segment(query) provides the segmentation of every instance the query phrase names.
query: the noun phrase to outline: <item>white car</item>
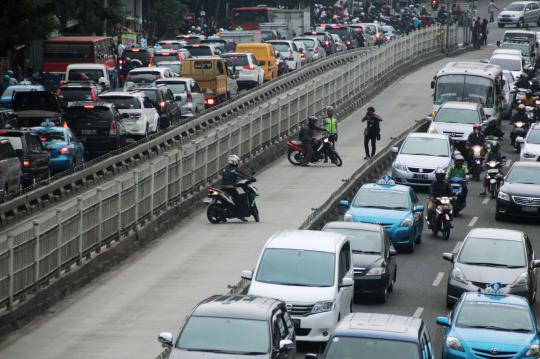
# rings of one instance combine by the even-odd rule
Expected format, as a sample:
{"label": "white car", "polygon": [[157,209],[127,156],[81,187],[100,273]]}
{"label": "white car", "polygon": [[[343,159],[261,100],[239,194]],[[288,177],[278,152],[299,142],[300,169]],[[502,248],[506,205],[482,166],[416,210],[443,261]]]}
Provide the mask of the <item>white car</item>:
{"label": "white car", "polygon": [[327,341],[341,318],[351,313],[354,288],[352,257],[349,239],[344,235],[335,233],[306,230],[290,230],[274,234],[266,243],[254,271],[242,271],[242,278],[252,280],[247,294],[279,299],[285,301],[295,327],[297,341],[323,342]]}
{"label": "white car", "polygon": [[524,27],[528,24],[540,25],[540,4],[535,1],[519,1],[517,2],[513,2],[506,6],[497,16],[497,22],[499,27],[503,27],[506,25],[515,25],[518,27]]}
{"label": "white car", "polygon": [[519,137],[515,140],[521,144],[520,157],[520,161],[538,161],[540,156],[540,126],[533,125],[527,134],[526,138]]}
{"label": "white car", "polygon": [[325,57],[326,53],[324,49],[321,45],[319,41],[316,37],[308,36],[303,37],[295,37],[292,41],[302,41],[305,45],[305,49],[307,50],[306,57],[308,57],[310,62],[312,61],[316,61]]}
{"label": "white car", "polygon": [[400,148],[393,146],[392,151],[397,155],[392,166],[392,177],[396,183],[418,186],[430,186],[435,179],[435,173],[436,169],[440,168],[446,171],[451,164],[452,158],[452,148],[449,137],[445,134],[411,133],[406,138]]}
{"label": "white car", "polygon": [[271,44],[274,49],[275,53],[280,53],[285,60],[289,69],[292,71],[300,68],[302,60],[300,53],[294,41],[288,40],[272,40],[266,42]]}
{"label": "white car", "polygon": [[144,86],[154,84],[156,80],[168,78],[176,76],[171,69],[167,67],[139,67],[141,68],[136,68],[130,71],[129,72],[126,79],[126,83],[124,85],[124,91],[131,90],[131,88],[140,85]]}
{"label": "white car", "polygon": [[337,52],[345,51],[347,50],[347,46],[346,45],[343,41],[339,35],[335,34],[330,34],[334,41],[336,48]]}
{"label": "white car", "polygon": [[125,119],[123,123],[129,136],[140,138],[145,137],[152,133],[156,133],[159,129],[159,115],[156,109],[150,101],[144,94],[138,91],[131,91],[129,92],[106,92],[99,95],[97,100],[105,102],[113,103],[121,114],[125,113],[129,114],[129,118]]}
{"label": "white car", "polygon": [[482,105],[474,102],[468,102],[448,101],[443,103],[431,121],[428,131],[428,133],[435,133],[448,135],[453,142],[464,145],[470,135],[473,131],[473,126],[477,124],[482,125],[486,118]]}
{"label": "white car", "polygon": [[294,42],[299,50],[302,61],[302,66],[312,61],[311,60],[312,53],[308,51],[306,46],[305,43],[299,40],[295,40]]}
{"label": "white car", "polygon": [[191,78],[183,77],[176,77],[156,81],[156,84],[165,84],[170,89],[174,96],[175,100],[179,103],[181,110],[181,117],[191,117],[205,109],[204,102],[204,94],[195,80]]}
{"label": "white car", "polygon": [[489,61],[489,64],[494,65],[498,65],[504,70],[511,71],[514,76],[514,78],[518,78],[524,70],[523,67],[523,60],[521,55],[505,54],[496,54],[492,55]]}
{"label": "white car", "polygon": [[159,67],[166,67],[172,70],[175,75],[175,76],[179,76],[180,73],[181,75],[181,68],[182,62],[180,61],[160,61],[162,62],[158,62],[157,65]]}
{"label": "white car", "polygon": [[264,69],[259,64],[255,56],[250,53],[225,53],[220,56],[224,58],[229,70],[234,73],[239,88],[245,88],[249,89],[257,86],[263,84],[264,80]]}

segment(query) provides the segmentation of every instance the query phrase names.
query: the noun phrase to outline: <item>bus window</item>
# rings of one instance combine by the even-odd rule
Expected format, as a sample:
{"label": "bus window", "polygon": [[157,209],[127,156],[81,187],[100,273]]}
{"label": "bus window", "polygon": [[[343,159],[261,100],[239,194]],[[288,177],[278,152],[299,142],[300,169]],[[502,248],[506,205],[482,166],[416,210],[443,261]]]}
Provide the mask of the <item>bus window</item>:
{"label": "bus window", "polygon": [[44,60],[47,61],[59,61],[74,60],[80,62],[93,62],[93,51],[91,43],[83,44],[85,43],[45,43]]}

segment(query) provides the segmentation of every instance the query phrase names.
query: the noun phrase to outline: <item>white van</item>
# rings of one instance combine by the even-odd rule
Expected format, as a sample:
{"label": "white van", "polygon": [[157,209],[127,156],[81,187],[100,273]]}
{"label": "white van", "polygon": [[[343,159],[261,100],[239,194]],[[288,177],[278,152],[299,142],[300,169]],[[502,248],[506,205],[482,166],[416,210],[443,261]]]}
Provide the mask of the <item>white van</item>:
{"label": "white van", "polygon": [[65,78],[65,82],[82,81],[91,81],[95,82],[99,87],[100,85],[102,91],[110,89],[110,80],[107,68],[104,64],[84,63],[78,64],[71,64],[67,66]]}
{"label": "white van", "polygon": [[335,233],[306,230],[289,230],[274,234],[266,243],[258,261],[255,271],[242,271],[242,278],[252,280],[247,294],[275,298],[285,301],[291,316],[298,341],[323,342],[327,341],[339,321],[352,311],[354,286],[351,247],[347,236]]}

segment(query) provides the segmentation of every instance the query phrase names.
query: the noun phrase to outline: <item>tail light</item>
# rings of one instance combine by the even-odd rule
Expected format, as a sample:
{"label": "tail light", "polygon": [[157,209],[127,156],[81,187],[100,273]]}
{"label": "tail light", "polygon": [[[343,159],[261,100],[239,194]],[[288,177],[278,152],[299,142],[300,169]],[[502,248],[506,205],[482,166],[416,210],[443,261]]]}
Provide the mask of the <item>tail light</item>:
{"label": "tail light", "polygon": [[324,42],[325,46],[329,46],[329,41],[326,41]]}
{"label": "tail light", "polygon": [[47,140],[48,139],[44,137],[40,137],[40,141],[42,142],[46,142]]}
{"label": "tail light", "polygon": [[163,110],[165,109],[166,103],[165,101],[161,101],[159,104],[160,109]]}
{"label": "tail light", "polygon": [[154,56],[152,53],[149,58],[149,63],[148,67],[152,67],[153,66],[153,62]]}
{"label": "tail light", "polygon": [[59,153],[62,154],[69,154],[70,150],[69,147],[62,147],[61,149],[60,147]]}
{"label": "tail light", "polygon": [[96,102],[97,100],[96,94],[94,90],[95,89],[91,89],[91,97],[92,101]]}
{"label": "tail light", "polygon": [[30,160],[23,160],[23,166],[25,167],[29,167],[31,164]]}
{"label": "tail light", "polygon": [[305,58],[305,54],[302,52],[300,55],[302,59]]}
{"label": "tail light", "polygon": [[189,91],[188,91],[186,96],[187,102],[192,102],[192,93]]}
{"label": "tail light", "polygon": [[247,65],[243,66],[243,69],[250,70],[254,70],[255,68],[255,66],[251,65]]}
{"label": "tail light", "polygon": [[62,85],[66,84],[65,83],[65,81],[64,80],[60,80],[59,84]]}
{"label": "tail light", "polygon": [[68,125],[66,121],[65,122],[64,120],[63,125],[64,128],[68,128]]}
{"label": "tail light", "polygon": [[84,105],[83,108],[88,109],[93,109],[96,107],[93,105]]}
{"label": "tail light", "polygon": [[113,135],[117,135],[118,131],[118,126],[116,122],[117,121],[112,121],[110,129],[110,133],[108,134]]}
{"label": "tail light", "polygon": [[124,62],[124,61],[121,57],[118,61],[118,62],[121,66]]}
{"label": "tail light", "polygon": [[205,99],[205,104],[208,106],[213,106],[217,104],[217,100],[214,98],[209,98]]}
{"label": "tail light", "polygon": [[61,90],[59,89],[57,89],[56,93],[56,97],[57,95],[59,97],[61,93]]}

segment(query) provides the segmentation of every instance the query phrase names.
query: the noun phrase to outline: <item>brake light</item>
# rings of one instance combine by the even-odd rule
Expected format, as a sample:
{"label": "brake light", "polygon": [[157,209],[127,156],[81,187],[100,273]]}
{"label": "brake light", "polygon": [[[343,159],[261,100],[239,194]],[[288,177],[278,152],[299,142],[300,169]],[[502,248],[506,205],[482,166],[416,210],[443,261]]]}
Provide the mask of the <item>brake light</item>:
{"label": "brake light", "polygon": [[6,131],[0,131],[0,134],[5,134],[8,132]]}
{"label": "brake light", "polygon": [[61,92],[60,89],[57,89],[56,94],[56,96],[60,96]]}
{"label": "brake light", "polygon": [[191,46],[194,48],[197,48],[201,46],[199,44],[195,44]]}
{"label": "brake light", "polygon": [[120,65],[124,63],[124,61],[121,57],[118,61],[118,62]]}
{"label": "brake light", "polygon": [[64,80],[60,80],[59,84],[62,85],[66,84],[65,83],[65,81]]}
{"label": "brake light", "polygon": [[40,141],[42,142],[46,142],[48,140],[44,137],[40,137]]}
{"label": "brake light", "polygon": [[62,147],[59,151],[60,154],[68,154],[70,151],[71,150],[67,147]]}
{"label": "brake light", "polygon": [[187,100],[187,102],[192,102],[192,93],[188,91],[186,96]]}
{"label": "brake light", "polygon": [[154,56],[152,53],[149,58],[149,63],[148,67],[152,67],[153,66],[153,62]]}
{"label": "brake light", "polygon": [[94,89],[91,89],[91,97],[92,101],[96,102],[97,100],[97,99]]}
{"label": "brake light", "polygon": [[310,34],[314,35],[317,35],[317,32],[314,31]]}
{"label": "brake light", "polygon": [[29,160],[23,160],[23,166],[25,167],[29,167],[31,164]]}
{"label": "brake light", "polygon": [[301,58],[305,58],[305,54],[303,52],[301,53],[300,54]]}
{"label": "brake light", "polygon": [[247,65],[243,66],[243,69],[250,70],[254,70],[255,68],[255,66],[251,65]]}
{"label": "brake light", "polygon": [[111,122],[110,135],[115,135],[117,134],[118,126],[116,122],[117,121],[113,121]]}
{"label": "brake light", "polygon": [[164,56],[168,56],[171,54],[168,52],[164,52],[160,54]]}
{"label": "brake light", "polygon": [[64,128],[68,128],[68,125],[66,121],[65,122],[64,120],[63,125]]}
{"label": "brake light", "polygon": [[165,101],[161,101],[159,104],[161,110],[164,110],[166,105]]}
{"label": "brake light", "polygon": [[327,47],[329,45],[329,41],[325,41],[324,43]]}
{"label": "brake light", "polygon": [[84,105],[83,107],[86,109],[93,109],[96,107],[93,105]]}
{"label": "brake light", "polygon": [[137,48],[132,48],[131,51],[134,52],[138,52],[141,50]]}
{"label": "brake light", "polygon": [[205,104],[209,106],[213,106],[216,105],[217,102],[215,98],[209,98],[205,99]]}
{"label": "brake light", "polygon": [[172,44],[172,42],[170,41],[166,41],[163,43],[168,44]]}

